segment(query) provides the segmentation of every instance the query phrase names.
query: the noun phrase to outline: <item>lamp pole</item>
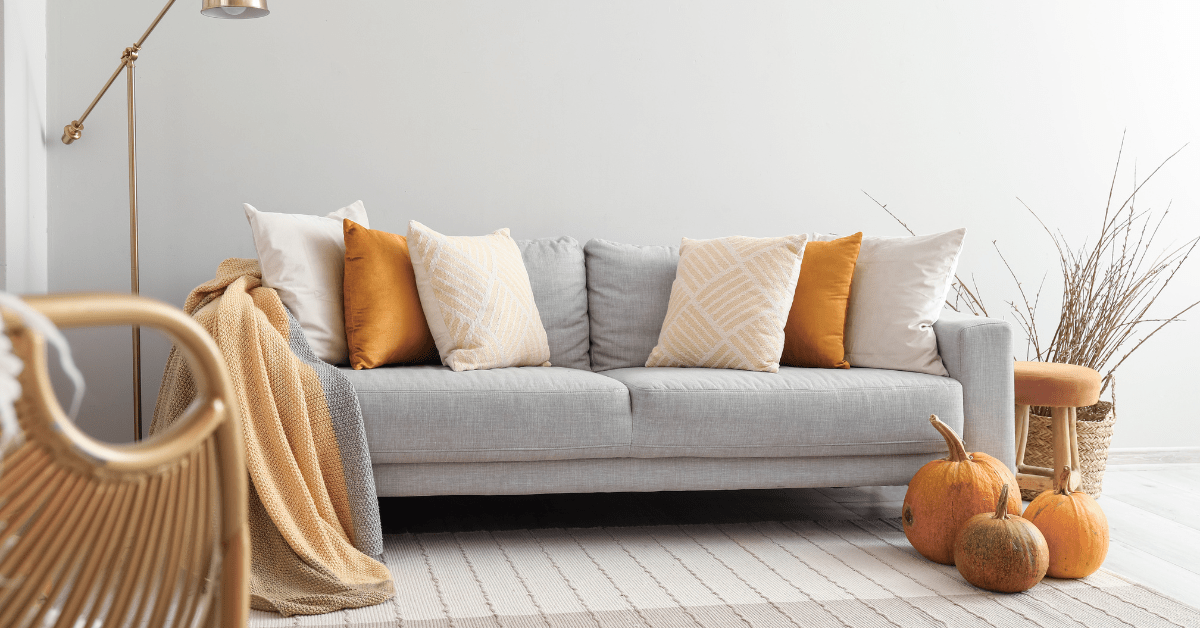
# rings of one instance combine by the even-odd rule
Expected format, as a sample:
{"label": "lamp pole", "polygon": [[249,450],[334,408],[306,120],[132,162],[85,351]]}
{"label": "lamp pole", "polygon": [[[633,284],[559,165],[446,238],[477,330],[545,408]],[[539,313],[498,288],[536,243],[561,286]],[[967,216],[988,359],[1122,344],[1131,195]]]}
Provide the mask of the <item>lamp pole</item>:
{"label": "lamp pole", "polygon": [[[136,145],[136,108],[135,67],[141,46],[177,0],[169,0],[135,44],[124,50],[119,65],[81,116],[64,127],[62,142],[69,145],[82,137],[83,123],[120,74],[125,70],[127,81],[128,174],[129,186],[130,254],[130,281],[132,294],[140,294],[140,279]],[[211,17],[234,19],[247,19],[261,17],[269,14],[266,0],[203,0],[201,13]],[[141,441],[142,435],[141,347],[139,326],[132,326],[134,442]]]}

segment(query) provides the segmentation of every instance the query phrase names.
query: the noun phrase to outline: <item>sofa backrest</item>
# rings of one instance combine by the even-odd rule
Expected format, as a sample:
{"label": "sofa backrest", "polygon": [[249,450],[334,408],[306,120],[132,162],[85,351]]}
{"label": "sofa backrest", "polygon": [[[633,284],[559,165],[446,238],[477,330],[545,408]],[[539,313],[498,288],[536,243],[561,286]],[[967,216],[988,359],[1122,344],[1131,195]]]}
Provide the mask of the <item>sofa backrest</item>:
{"label": "sofa backrest", "polygon": [[588,300],[583,249],[574,238],[564,236],[557,238],[517,241],[528,273],[534,297],[548,339],[551,365],[590,370]]}
{"label": "sofa backrest", "polygon": [[594,371],[644,366],[657,341],[668,308],[672,284],[675,278],[679,257],[679,247],[627,245],[593,238],[585,246],[588,311],[590,319],[591,364]]}

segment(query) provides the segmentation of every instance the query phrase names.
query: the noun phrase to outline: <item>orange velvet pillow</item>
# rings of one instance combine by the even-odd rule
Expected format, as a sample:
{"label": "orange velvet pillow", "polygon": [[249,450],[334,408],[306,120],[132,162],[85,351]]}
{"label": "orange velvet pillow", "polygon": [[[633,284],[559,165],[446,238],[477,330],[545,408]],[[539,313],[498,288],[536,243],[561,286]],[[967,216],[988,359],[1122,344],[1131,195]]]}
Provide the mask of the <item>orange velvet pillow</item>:
{"label": "orange velvet pillow", "polygon": [[421,306],[406,238],[395,234],[366,228],[348,219],[343,220],[343,229],[346,249],[343,286],[345,325],[350,362],[354,369],[367,369],[389,364],[429,363],[437,357],[436,347]]}
{"label": "orange velvet pillow", "polygon": [[844,334],[852,279],[862,241],[862,232],[829,242],[809,241],[806,246],[793,302],[785,327],[785,342],[780,364],[784,366],[827,368],[849,368],[851,364],[845,359]]}

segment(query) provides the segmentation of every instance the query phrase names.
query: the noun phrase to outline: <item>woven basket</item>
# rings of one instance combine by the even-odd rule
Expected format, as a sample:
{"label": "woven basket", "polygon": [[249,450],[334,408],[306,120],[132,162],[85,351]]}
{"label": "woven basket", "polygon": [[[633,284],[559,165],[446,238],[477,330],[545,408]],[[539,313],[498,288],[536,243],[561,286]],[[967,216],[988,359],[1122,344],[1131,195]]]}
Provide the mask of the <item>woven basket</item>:
{"label": "woven basket", "polygon": [[[1106,468],[1109,448],[1115,422],[1114,406],[1108,402],[1100,402],[1092,406],[1078,408],[1076,412],[1076,424],[1082,480],[1082,490],[1095,497],[1101,493],[1103,477]],[[1026,465],[1050,468],[1053,464],[1053,453],[1050,417],[1034,414],[1031,407],[1029,430],[1025,458]],[[1032,500],[1040,491],[1022,490],[1022,499]]]}

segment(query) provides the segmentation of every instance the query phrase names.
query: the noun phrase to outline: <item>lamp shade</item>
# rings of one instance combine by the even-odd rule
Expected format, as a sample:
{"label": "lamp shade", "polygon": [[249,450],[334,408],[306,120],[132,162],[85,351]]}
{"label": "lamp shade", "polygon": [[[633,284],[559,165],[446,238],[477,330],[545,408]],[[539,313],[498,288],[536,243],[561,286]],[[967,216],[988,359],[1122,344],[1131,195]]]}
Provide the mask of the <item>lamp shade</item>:
{"label": "lamp shade", "polygon": [[211,17],[225,19],[252,19],[268,15],[267,0],[203,0],[201,14]]}

